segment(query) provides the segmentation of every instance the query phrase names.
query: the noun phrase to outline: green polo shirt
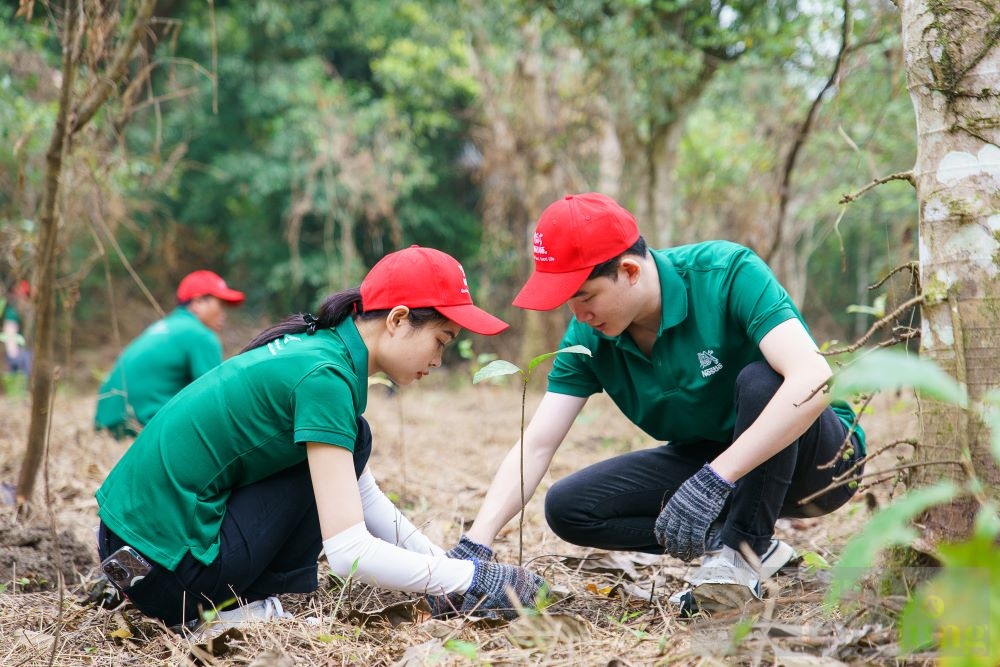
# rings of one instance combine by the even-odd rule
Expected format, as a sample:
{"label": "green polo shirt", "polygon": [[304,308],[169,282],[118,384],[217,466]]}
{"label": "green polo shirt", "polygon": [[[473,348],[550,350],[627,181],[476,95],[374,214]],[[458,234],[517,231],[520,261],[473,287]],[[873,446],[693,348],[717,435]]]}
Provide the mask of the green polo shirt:
{"label": "green polo shirt", "polygon": [[[679,442],[703,439],[731,443],[736,416],[734,391],[737,375],[749,364],[763,359],[758,343],[776,325],[793,318],[803,321],[800,313],[767,265],[749,249],[727,241],[714,241],[651,251],[659,274],[662,302],[660,329],[649,357],[642,353],[627,332],[617,337],[607,337],[585,324],[572,320],[560,346],[583,345],[594,355],[557,355],[548,377],[548,391],[582,398],[605,390],[628,418],[656,440]],[[846,402],[831,406],[849,429],[855,417]],[[860,427],[856,427],[863,452],[864,440]]]}
{"label": "green polo shirt", "polygon": [[20,317],[18,312],[14,306],[8,303],[4,299],[0,299],[0,312],[2,312],[2,319],[6,321],[7,320],[20,324]]}
{"label": "green polo shirt", "polygon": [[152,324],[123,350],[110,373],[100,388],[95,416],[95,427],[115,430],[133,420],[143,426],[177,393],[194,380],[220,364],[223,358],[222,346],[217,334],[181,305],[166,317]]}
{"label": "green polo shirt", "polygon": [[368,351],[350,317],[333,330],[318,330],[315,335],[287,335],[265,346],[235,356],[186,387],[155,416],[121,458],[97,492],[100,519],[123,540],[168,569],[174,569],[187,552],[204,564],[212,563],[219,552],[219,533],[231,490],[256,482],[307,459],[304,443],[312,441],[353,449],[357,434],[357,418],[366,408]]}

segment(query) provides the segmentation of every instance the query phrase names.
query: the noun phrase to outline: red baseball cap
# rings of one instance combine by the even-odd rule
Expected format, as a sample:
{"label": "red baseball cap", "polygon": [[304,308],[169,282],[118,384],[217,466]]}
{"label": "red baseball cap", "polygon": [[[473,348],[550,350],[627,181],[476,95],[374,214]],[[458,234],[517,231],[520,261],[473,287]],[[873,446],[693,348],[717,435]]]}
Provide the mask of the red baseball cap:
{"label": "red baseball cap", "polygon": [[399,305],[415,308],[433,308],[462,327],[479,334],[495,335],[507,328],[508,324],[477,307],[473,303],[463,267],[456,259],[441,251],[415,245],[385,256],[374,265],[363,280],[360,287],[362,307],[367,311],[387,310]]}
{"label": "red baseball cap", "polygon": [[570,299],[587,279],[594,267],[621,254],[638,240],[640,234],[635,217],[610,197],[597,193],[585,193],[567,196],[549,205],[540,216],[533,238],[534,271],[513,301],[513,305],[521,308],[544,311],[555,309]]}
{"label": "red baseball cap", "polygon": [[201,296],[213,296],[223,301],[233,305],[241,304],[245,299],[244,293],[236,290],[230,289],[222,278],[214,272],[206,270],[198,270],[189,274],[182,279],[178,287],[177,294],[178,302],[185,303]]}

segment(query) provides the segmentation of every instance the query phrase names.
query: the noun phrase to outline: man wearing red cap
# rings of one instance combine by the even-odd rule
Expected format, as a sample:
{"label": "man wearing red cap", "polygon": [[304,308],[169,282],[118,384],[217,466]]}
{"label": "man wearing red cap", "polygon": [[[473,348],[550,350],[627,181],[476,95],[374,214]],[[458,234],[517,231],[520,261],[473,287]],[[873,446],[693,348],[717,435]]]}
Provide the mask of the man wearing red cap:
{"label": "man wearing red cap", "polygon": [[246,299],[242,292],[231,289],[219,275],[206,269],[189,273],[180,283],[177,292],[178,307],[166,317],[152,324],[124,349],[99,391],[95,420],[95,429],[106,429],[118,438],[135,435],[175,394],[194,380],[220,364],[223,358],[222,344],[217,334],[224,326],[227,307],[240,305]]}
{"label": "man wearing red cap", "polygon": [[[599,548],[669,554],[686,561],[701,557],[701,567],[690,580],[693,588],[674,599],[687,606],[737,606],[761,596],[761,581],[794,557],[794,549],[772,536],[777,518],[825,515],[847,502],[857,486],[845,484],[803,505],[800,501],[830,484],[864,457],[864,437],[848,404],[830,402],[820,390],[832,374],[793,302],[764,262],[746,247],[720,240],[659,250],[648,249],[632,214],[606,195],[589,193],[565,197],[549,206],[540,217],[533,239],[535,270],[514,301],[514,306],[547,311],[566,304],[573,316],[561,345],[583,345],[592,355],[558,355],[549,374],[547,391],[524,433],[523,456],[517,443],[501,464],[475,522],[464,538],[487,550],[501,528],[521,509],[521,499],[531,496],[589,395],[604,392],[659,445],[604,460],[557,481],[546,494],[545,515],[552,530],[571,543]],[[524,460],[524,492],[518,462]]]}

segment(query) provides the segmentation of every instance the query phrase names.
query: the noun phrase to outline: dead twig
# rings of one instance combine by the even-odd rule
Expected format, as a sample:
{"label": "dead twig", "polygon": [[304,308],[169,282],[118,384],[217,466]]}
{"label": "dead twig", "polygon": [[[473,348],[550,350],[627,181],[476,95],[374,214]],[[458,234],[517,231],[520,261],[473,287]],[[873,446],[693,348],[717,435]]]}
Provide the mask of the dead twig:
{"label": "dead twig", "polygon": [[[962,461],[958,460],[941,460],[939,461],[933,461],[904,464],[889,469],[843,478],[843,475],[837,478],[826,487],[798,501],[798,505],[803,505],[832,490],[851,483],[870,478],[924,466],[941,465],[955,465],[964,469],[964,465]],[[890,475],[877,482],[887,481],[895,475]]]}
{"label": "dead twig", "polygon": [[865,398],[861,406],[855,411],[855,415],[851,425],[846,434],[836,454],[827,463],[819,465],[817,469],[822,470],[832,468],[836,463],[844,454],[858,426],[861,413],[866,409],[873,399],[874,395]]}
{"label": "dead twig", "polygon": [[865,193],[878,186],[892,181],[903,180],[909,182],[912,186],[916,187],[916,182],[915,177],[912,171],[894,173],[882,178],[873,179],[873,181],[854,193],[843,194],[839,202],[841,204],[846,204],[856,200]]}
{"label": "dead twig", "polygon": [[893,311],[874,323],[864,335],[852,344],[843,348],[820,352],[825,356],[832,356],[852,352],[862,347],[875,333],[889,324],[904,311],[921,303],[924,298],[924,294],[917,294],[901,304]]}
{"label": "dead twig", "polygon": [[868,287],[869,291],[877,289],[883,285],[893,276],[897,273],[907,270],[911,272],[911,282],[918,288],[916,291],[920,291],[919,286],[920,282],[919,267],[919,262],[913,261],[896,267],[891,270],[882,278],[874,284]]}

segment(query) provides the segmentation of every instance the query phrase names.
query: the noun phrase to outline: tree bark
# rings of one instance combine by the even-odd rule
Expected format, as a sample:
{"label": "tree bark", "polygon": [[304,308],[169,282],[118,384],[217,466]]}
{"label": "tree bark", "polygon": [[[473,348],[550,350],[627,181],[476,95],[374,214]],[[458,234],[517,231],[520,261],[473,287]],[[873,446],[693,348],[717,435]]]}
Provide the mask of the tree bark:
{"label": "tree bark", "polygon": [[[910,485],[927,485],[947,476],[961,480],[977,476],[987,493],[995,496],[1000,484],[1000,473],[989,452],[989,434],[974,410],[987,390],[1000,384],[1000,174],[1000,47],[1000,4],[995,0],[974,1],[952,0],[903,0],[899,2],[908,86],[916,114],[918,153],[914,173],[919,204],[919,252],[923,293],[921,355],[936,362],[967,388],[972,409],[965,411],[951,405],[925,399],[919,399],[920,444],[915,457],[925,463],[956,458],[966,461],[964,472],[953,467],[928,465],[916,468]],[[975,513],[974,500],[969,499],[931,510],[923,519],[925,537],[932,542],[968,535]]]}
{"label": "tree bark", "polygon": [[70,139],[69,118],[82,34],[79,24],[82,8],[78,0],[67,3],[62,40],[62,76],[58,110],[50,143],[46,153],[46,166],[44,192],[39,219],[39,235],[33,279],[35,304],[34,337],[34,357],[31,381],[31,414],[26,452],[22,463],[16,493],[16,502],[19,507],[30,500],[45,451],[51,417],[50,413],[55,377],[54,359],[55,309],[54,277],[58,242],[58,221],[56,207],[63,162]]}

